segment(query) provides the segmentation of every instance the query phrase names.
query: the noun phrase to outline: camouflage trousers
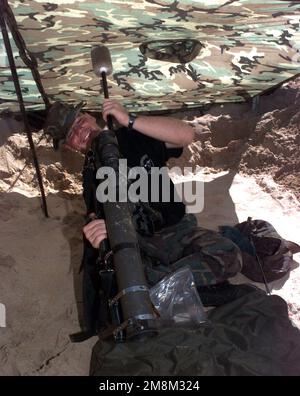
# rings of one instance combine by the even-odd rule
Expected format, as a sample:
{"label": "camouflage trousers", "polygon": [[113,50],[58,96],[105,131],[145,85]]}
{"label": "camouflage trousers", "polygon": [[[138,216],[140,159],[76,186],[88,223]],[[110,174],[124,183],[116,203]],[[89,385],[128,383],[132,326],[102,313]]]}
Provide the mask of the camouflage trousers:
{"label": "camouflage trousers", "polygon": [[217,232],[197,226],[197,221],[194,215],[190,214],[186,214],[178,224],[164,228],[160,231],[155,233],[152,237],[139,237],[139,242],[145,267],[146,276],[150,285],[154,285],[166,275],[184,266],[189,266],[193,273],[196,286],[202,286],[213,285],[222,282],[238,273],[242,267],[242,257],[240,249],[230,240],[222,236]]}

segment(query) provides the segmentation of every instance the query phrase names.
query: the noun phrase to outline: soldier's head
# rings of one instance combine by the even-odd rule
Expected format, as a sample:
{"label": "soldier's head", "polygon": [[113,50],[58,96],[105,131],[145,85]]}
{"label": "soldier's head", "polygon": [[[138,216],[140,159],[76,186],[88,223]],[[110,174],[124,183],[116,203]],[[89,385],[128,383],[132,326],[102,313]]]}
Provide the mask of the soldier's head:
{"label": "soldier's head", "polygon": [[86,113],[83,113],[77,117],[70,130],[66,138],[65,143],[66,146],[76,151],[84,153],[89,149],[92,141],[94,137],[100,133],[102,129],[97,123],[96,119],[92,116]]}

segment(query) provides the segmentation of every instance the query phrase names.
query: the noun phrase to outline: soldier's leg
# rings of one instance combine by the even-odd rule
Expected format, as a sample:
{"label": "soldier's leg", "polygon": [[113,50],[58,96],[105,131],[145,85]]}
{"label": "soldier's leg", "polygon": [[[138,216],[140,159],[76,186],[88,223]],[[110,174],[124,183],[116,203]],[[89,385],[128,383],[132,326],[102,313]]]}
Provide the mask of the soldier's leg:
{"label": "soldier's leg", "polygon": [[149,284],[154,285],[166,275],[172,272],[171,264],[182,257],[184,248],[181,242],[184,236],[190,233],[193,228],[197,225],[197,221],[194,215],[185,215],[181,221],[173,226],[167,227],[156,233],[150,237],[139,236],[139,243],[144,263],[146,276]]}
{"label": "soldier's leg", "polygon": [[182,257],[171,265],[172,271],[187,265],[191,268],[195,280],[196,286],[203,286],[214,285],[223,282],[229,278],[234,276],[241,271],[242,265],[242,255],[239,247],[230,240],[220,235],[218,232],[209,230],[199,227],[195,227],[190,234],[185,237],[182,242],[184,246]]}
{"label": "soldier's leg", "polygon": [[193,272],[195,280],[197,286],[213,285],[221,282],[233,276],[241,270],[242,262],[242,258],[240,250],[233,242],[214,231],[204,229],[198,226],[195,216],[191,215],[186,215],[178,224],[164,229],[158,233],[155,233],[154,237],[144,239],[141,245],[144,252],[146,251],[147,260],[146,271],[147,277],[150,284],[156,283],[165,275],[174,271],[182,266],[189,265]]}

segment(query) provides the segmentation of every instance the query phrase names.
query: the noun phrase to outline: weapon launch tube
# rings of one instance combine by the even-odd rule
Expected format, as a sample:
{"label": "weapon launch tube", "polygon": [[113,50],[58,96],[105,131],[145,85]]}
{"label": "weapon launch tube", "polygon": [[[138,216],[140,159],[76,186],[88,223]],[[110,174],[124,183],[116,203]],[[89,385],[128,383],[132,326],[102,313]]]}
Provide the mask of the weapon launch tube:
{"label": "weapon launch tube", "polygon": [[106,130],[101,132],[93,142],[93,148],[96,158],[96,163],[97,169],[102,166],[107,166],[113,168],[117,176],[117,198],[116,202],[102,202],[105,218],[107,231],[110,244],[113,254],[113,260],[117,283],[119,292],[112,302],[119,301],[121,305],[124,323],[126,325],[126,339],[133,338],[143,338],[157,334],[156,321],[145,277],[143,265],[138,245],[137,235],[132,220],[131,210],[128,202],[120,202],[119,192],[121,183],[126,183],[126,192],[127,190],[127,181],[125,177],[119,174],[119,161],[120,155],[118,143],[115,133],[111,130]]}

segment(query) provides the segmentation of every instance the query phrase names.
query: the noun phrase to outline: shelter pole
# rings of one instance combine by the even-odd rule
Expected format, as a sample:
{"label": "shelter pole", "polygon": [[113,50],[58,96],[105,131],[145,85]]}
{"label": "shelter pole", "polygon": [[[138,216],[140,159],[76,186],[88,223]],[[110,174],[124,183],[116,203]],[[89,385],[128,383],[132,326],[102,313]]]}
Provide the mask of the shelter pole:
{"label": "shelter pole", "polygon": [[12,50],[8,34],[6,27],[6,23],[4,17],[4,7],[3,0],[0,0],[0,22],[3,39],[12,75],[16,93],[17,94],[20,110],[22,115],[25,128],[32,155],[37,177],[41,194],[42,202],[42,206],[45,217],[49,217],[48,214],[46,198],[42,178],[34,144],[31,131],[26,113],[21,90],[18,76],[15,64]]}

